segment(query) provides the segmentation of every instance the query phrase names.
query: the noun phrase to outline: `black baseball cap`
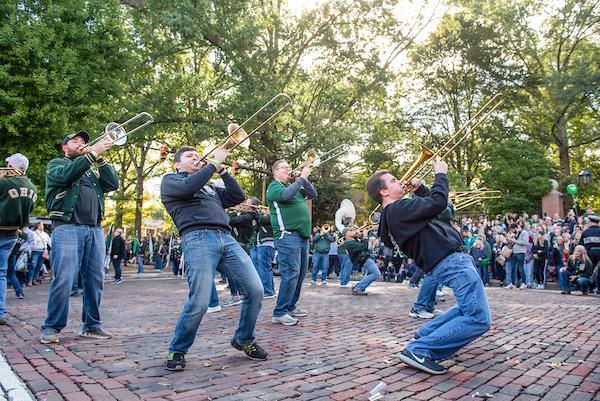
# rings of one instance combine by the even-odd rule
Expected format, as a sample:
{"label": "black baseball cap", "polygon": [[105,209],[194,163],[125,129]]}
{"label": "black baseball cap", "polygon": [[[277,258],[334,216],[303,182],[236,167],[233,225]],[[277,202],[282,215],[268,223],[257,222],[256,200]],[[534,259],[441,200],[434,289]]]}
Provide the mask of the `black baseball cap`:
{"label": "black baseball cap", "polygon": [[85,131],[84,132],[83,130],[78,132],[70,134],[64,137],[62,141],[62,145],[64,145],[70,140],[77,136],[81,137],[85,142],[86,143],[88,143],[90,138],[89,134]]}

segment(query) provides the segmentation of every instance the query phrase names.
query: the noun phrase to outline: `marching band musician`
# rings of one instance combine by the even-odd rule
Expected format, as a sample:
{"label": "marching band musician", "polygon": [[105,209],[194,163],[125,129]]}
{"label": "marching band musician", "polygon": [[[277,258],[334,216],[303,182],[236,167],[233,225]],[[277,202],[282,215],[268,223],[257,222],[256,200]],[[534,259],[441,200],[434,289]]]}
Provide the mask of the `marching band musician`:
{"label": "marching band musician", "polygon": [[[55,158],[48,163],[46,171],[46,204],[53,227],[51,235],[53,268],[55,277],[50,287],[45,323],[42,327],[41,342],[45,344],[59,342],[58,334],[67,324],[71,288],[81,269],[83,292],[83,326],[79,336],[98,339],[111,339],[113,334],[101,327],[99,308],[103,289],[105,250],[105,239],[100,223],[104,216],[104,194],[118,189],[119,180],[113,167],[105,162],[101,155],[113,146],[113,142],[106,137],[89,147],[84,147],[89,140],[89,134],[83,130],[64,137],[62,144],[63,158]],[[94,163],[98,165],[97,169],[93,167]]]}
{"label": "marching band musician", "polygon": [[317,195],[317,191],[308,179],[313,167],[310,163],[305,164],[300,175],[292,184],[291,168],[286,160],[277,160],[272,167],[272,172],[275,180],[270,183],[267,192],[267,197],[275,241],[275,248],[278,252],[278,260],[281,277],[280,287],[275,310],[273,311],[272,322],[290,326],[298,323],[297,317],[305,317],[308,313],[297,306],[303,281],[307,271],[308,262],[309,239],[311,230],[310,223],[310,213],[304,197],[315,199]]}
{"label": "marching band musician", "polygon": [[37,190],[33,183],[25,175],[29,165],[27,157],[19,153],[15,153],[7,158],[8,166],[0,177],[0,325],[7,324],[8,317],[5,310],[5,302],[7,290],[7,274],[9,257],[17,240],[19,229],[29,224],[29,213],[33,210],[37,197]]}
{"label": "marching band musician", "polygon": [[275,253],[273,233],[273,229],[270,220],[270,212],[268,208],[259,207],[259,200],[255,197],[250,197],[247,202],[248,204],[258,208],[259,212],[257,216],[257,223],[254,240],[255,246],[250,253],[255,267],[261,279],[263,286],[265,299],[274,298],[275,294],[273,277],[272,264]]}
{"label": "marching band musician", "polygon": [[363,268],[367,274],[359,283],[352,287],[352,295],[367,295],[366,288],[381,276],[380,272],[375,262],[372,258],[372,252],[369,248],[369,231],[365,228],[360,232],[353,228],[345,228],[343,232],[345,240],[345,248],[352,263]]}
{"label": "marching band musician", "polygon": [[[248,255],[236,240],[230,235],[229,217],[225,209],[241,203],[245,198],[244,192],[237,182],[221,165],[230,154],[227,150],[219,148],[214,151],[214,156],[203,168],[199,165],[200,157],[193,147],[182,147],[174,154],[174,165],[177,173],[164,176],[161,185],[161,200],[177,227],[181,237],[185,268],[189,289],[189,297],[177,322],[172,340],[169,346],[166,369],[171,370],[182,370],[186,368],[185,355],[194,342],[199,325],[208,308],[215,272],[218,266],[230,279],[234,277],[244,295],[238,327],[231,341],[233,347],[245,353],[252,360],[267,360],[267,353],[255,342],[254,329],[262,305],[263,289],[260,279]],[[207,182],[217,172],[221,175],[225,188],[216,187]]]}
{"label": "marching band musician", "polygon": [[377,171],[367,180],[366,189],[372,199],[383,206],[379,234],[385,245],[389,247],[396,245],[437,281],[452,288],[457,301],[456,305],[418,329],[414,340],[409,343],[399,356],[401,360],[411,366],[432,374],[442,374],[446,372],[446,368],[436,362],[447,358],[468,343],[476,339],[490,328],[492,319],[482,282],[474,266],[473,260],[465,251],[460,234],[448,224],[435,218],[448,206],[448,180],[447,175],[448,165],[437,156],[434,165],[435,181],[428,196],[422,197],[404,198],[406,187],[386,170]]}
{"label": "marching band musician", "polygon": [[321,284],[326,286],[329,266],[329,257],[330,245],[333,240],[333,237],[330,233],[330,229],[325,229],[325,224],[319,231],[313,235],[313,245],[314,251],[312,257],[311,285],[317,285],[317,279],[318,271],[321,270]]}

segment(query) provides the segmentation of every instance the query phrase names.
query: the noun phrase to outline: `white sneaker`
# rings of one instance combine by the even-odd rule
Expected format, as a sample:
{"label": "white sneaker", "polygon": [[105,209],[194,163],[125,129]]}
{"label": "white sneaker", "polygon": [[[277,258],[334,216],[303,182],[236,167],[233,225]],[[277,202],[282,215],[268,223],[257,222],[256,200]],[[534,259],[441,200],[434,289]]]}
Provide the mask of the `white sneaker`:
{"label": "white sneaker", "polygon": [[317,282],[313,280],[310,282],[310,286],[311,284],[312,286],[317,285]]}
{"label": "white sneaker", "polygon": [[442,297],[446,294],[442,291],[438,291],[440,290],[436,291],[436,296],[438,297]]}
{"label": "white sneaker", "polygon": [[212,313],[217,312],[222,310],[221,304],[216,306],[212,306],[214,307],[209,306],[207,309],[206,313]]}
{"label": "white sneaker", "polygon": [[542,284],[538,284],[537,287],[537,289],[544,289],[544,285]]}
{"label": "white sneaker", "polygon": [[520,291],[521,290],[527,289],[527,287],[525,283],[522,283],[519,287]]}
{"label": "white sneaker", "polygon": [[351,288],[352,286],[352,284],[348,283],[346,284],[340,284],[340,287],[345,288]]}
{"label": "white sneaker", "polygon": [[294,310],[290,311],[289,312],[290,315],[295,318],[298,317],[306,317],[308,313],[304,310],[298,307],[297,306]]}
{"label": "white sneaker", "polygon": [[504,288],[509,289],[511,289],[515,287],[511,284],[506,285]]}
{"label": "white sneaker", "polygon": [[242,301],[240,296],[231,296],[228,300],[223,303],[222,306],[226,307],[238,305],[242,303],[244,301]]}
{"label": "white sneaker", "polygon": [[326,283],[328,282],[325,281],[321,282],[322,287],[323,286],[326,286],[328,284]]}
{"label": "white sneaker", "polygon": [[298,319],[294,318],[288,314],[285,314],[285,315],[278,317],[273,316],[272,318],[272,322],[275,323],[280,323],[286,326],[290,326],[295,325],[298,323]]}
{"label": "white sneaker", "polygon": [[274,294],[270,295],[266,295],[266,293],[263,297],[263,299],[272,299],[276,297],[276,295]]}
{"label": "white sneaker", "polygon": [[410,312],[409,311],[409,316],[411,317],[415,317],[425,319],[431,319],[435,317],[436,316],[432,313],[425,311],[414,311],[412,308]]}

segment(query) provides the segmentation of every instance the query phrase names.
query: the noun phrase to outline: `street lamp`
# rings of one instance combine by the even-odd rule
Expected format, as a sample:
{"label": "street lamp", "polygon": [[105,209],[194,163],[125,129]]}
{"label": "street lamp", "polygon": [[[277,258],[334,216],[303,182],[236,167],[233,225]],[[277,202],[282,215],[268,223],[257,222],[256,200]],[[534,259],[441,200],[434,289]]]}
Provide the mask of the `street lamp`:
{"label": "street lamp", "polygon": [[592,180],[592,176],[591,172],[587,169],[583,169],[578,175],[578,182],[580,182],[585,186],[589,185],[590,184]]}

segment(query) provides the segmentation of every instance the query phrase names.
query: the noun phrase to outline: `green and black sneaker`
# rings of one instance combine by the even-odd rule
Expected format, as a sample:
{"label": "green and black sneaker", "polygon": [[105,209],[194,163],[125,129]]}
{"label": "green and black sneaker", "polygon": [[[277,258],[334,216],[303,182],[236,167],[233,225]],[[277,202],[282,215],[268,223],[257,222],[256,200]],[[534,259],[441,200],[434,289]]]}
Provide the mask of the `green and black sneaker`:
{"label": "green and black sneaker", "polygon": [[166,363],[166,369],[172,371],[177,371],[184,370],[186,366],[186,364],[184,354],[177,352],[169,352],[168,355]]}
{"label": "green and black sneaker", "polygon": [[231,345],[235,348],[244,352],[249,359],[261,361],[267,360],[268,354],[255,342],[252,344],[244,346],[239,344],[234,337],[231,341]]}

